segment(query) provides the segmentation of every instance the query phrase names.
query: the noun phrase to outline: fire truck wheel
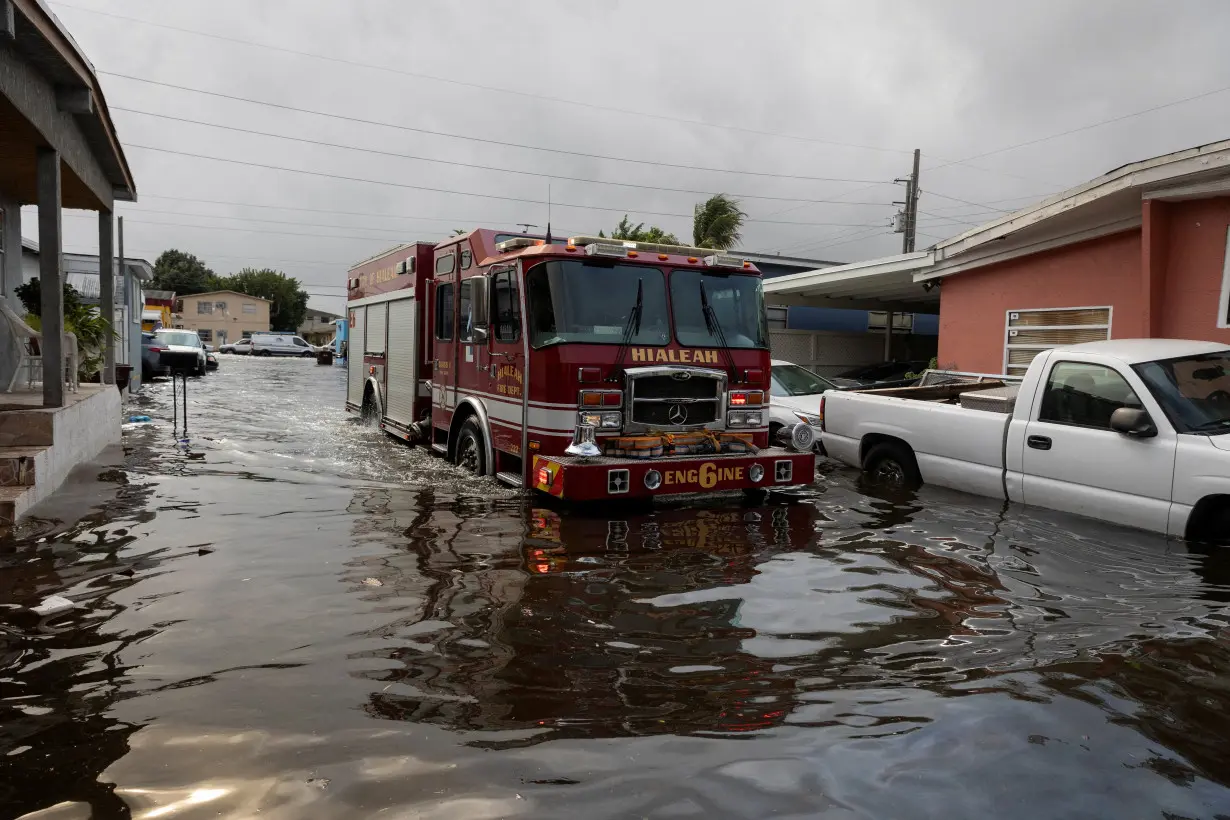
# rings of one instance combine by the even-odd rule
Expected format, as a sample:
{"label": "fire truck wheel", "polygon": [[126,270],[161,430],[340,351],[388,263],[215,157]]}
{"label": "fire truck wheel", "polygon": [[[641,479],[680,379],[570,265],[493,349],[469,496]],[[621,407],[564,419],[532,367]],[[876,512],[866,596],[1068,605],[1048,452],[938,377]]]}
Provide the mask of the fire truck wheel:
{"label": "fire truck wheel", "polygon": [[478,475],[485,475],[483,434],[479,424],[474,418],[469,418],[462,424],[458,437],[455,453],[455,463],[468,472]]}

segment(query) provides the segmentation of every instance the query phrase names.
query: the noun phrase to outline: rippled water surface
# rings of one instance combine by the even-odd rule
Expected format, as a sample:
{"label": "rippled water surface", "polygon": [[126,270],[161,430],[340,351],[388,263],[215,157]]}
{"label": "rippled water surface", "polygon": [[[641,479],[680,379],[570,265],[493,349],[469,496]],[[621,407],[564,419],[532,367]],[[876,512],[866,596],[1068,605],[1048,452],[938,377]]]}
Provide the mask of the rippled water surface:
{"label": "rippled water surface", "polygon": [[[223,358],[220,372],[190,383],[189,445],[176,446],[168,383],[156,384],[130,406],[156,423],[127,430],[117,463],[85,470],[0,547],[0,817],[95,818],[546,818],[1210,818],[1230,816],[1230,559],[1144,534],[932,489],[904,498],[864,494],[853,474],[824,465],[813,488],[754,508],[727,497],[661,510],[573,514],[489,483],[467,480],[442,462],[358,426],[343,411],[344,372],[310,362]],[[69,612],[41,619],[26,609],[55,593],[76,602]]]}

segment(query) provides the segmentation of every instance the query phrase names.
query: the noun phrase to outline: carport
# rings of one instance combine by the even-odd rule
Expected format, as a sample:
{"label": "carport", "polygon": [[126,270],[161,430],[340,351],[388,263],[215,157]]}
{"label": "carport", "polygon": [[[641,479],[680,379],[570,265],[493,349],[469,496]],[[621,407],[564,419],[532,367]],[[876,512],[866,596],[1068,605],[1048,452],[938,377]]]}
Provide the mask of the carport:
{"label": "carport", "polygon": [[935,264],[932,251],[923,251],[830,267],[772,278],[764,282],[765,302],[770,305],[843,308],[886,312],[885,335],[885,359],[891,358],[893,313],[939,313],[939,289],[914,281],[914,274]]}
{"label": "carport", "polygon": [[[63,379],[51,375],[64,373],[63,320],[62,208],[91,210],[99,213],[100,305],[113,306],[115,290],[113,202],[136,200],[135,186],[92,66],[43,0],[0,0],[0,259],[0,295],[19,309],[13,292],[22,282],[21,206],[38,206],[39,275],[41,290],[43,383],[42,405],[61,408],[65,402]],[[115,340],[107,339],[103,382],[115,383]],[[12,372],[17,363],[0,354],[0,375]]]}

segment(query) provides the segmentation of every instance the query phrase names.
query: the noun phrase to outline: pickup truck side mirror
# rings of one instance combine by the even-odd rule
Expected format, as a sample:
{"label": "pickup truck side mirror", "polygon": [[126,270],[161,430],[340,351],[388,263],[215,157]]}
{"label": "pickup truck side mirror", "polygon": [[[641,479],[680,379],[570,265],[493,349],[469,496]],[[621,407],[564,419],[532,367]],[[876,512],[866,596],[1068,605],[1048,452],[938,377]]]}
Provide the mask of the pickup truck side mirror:
{"label": "pickup truck side mirror", "polygon": [[1158,432],[1157,428],[1146,411],[1138,408],[1120,407],[1113,412],[1110,419],[1110,429],[1125,435],[1141,438],[1155,437]]}

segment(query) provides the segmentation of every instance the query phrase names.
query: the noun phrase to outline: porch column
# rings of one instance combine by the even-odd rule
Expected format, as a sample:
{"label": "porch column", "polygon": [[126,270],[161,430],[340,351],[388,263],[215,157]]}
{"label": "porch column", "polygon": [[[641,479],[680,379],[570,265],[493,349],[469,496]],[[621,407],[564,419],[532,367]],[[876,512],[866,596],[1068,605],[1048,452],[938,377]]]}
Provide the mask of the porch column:
{"label": "porch column", "polygon": [[113,216],[110,210],[102,209],[99,213],[100,308],[100,314],[108,323],[108,331],[104,343],[104,365],[102,380],[104,384],[115,384],[115,333],[120,329],[116,326],[114,261],[113,244]]}
{"label": "porch column", "polygon": [[892,361],[892,334],[894,315],[893,310],[886,310],[886,324],[884,342],[884,361]]}
{"label": "porch column", "polygon": [[61,407],[65,404],[64,378],[65,366],[62,334],[64,329],[62,265],[61,200],[61,174],[59,153],[52,148],[38,148],[37,153],[37,175],[40,283],[41,299],[41,350],[43,374],[43,406],[48,407]]}

